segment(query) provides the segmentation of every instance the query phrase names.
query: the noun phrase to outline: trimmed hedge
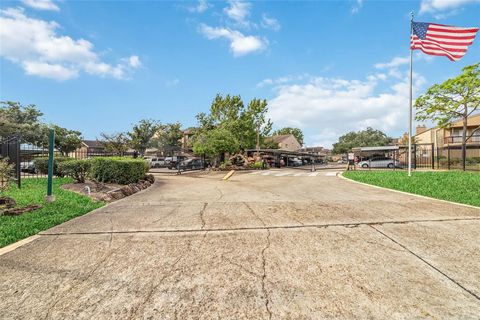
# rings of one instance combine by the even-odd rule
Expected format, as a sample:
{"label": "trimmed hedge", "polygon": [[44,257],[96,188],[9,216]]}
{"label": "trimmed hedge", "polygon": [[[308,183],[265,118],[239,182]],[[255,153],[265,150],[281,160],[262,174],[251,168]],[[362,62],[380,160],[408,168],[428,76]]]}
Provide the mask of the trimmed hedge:
{"label": "trimmed hedge", "polygon": [[[33,160],[35,168],[37,171],[43,174],[48,174],[48,157],[40,157]],[[58,171],[58,165],[61,163],[68,161],[72,161],[75,159],[68,157],[64,157],[60,156],[58,157],[54,157],[53,173],[54,175],[59,177],[63,177],[62,173]]]}
{"label": "trimmed hedge", "polygon": [[112,157],[98,157],[91,160],[90,176],[94,179],[101,182],[110,183],[126,184],[135,183],[145,178],[145,176],[149,169],[149,165],[145,160],[128,158]]}
{"label": "trimmed hedge", "polygon": [[82,159],[80,160],[75,160],[62,162],[58,164],[58,170],[60,174],[70,177],[74,179],[79,183],[84,183],[86,178],[89,173],[92,164],[92,160],[88,159]]}

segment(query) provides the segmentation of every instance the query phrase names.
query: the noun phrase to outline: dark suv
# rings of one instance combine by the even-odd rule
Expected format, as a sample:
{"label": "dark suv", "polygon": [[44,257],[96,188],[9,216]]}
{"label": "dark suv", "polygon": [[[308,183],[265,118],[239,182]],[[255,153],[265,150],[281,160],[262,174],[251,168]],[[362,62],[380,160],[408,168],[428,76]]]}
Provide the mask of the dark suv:
{"label": "dark suv", "polygon": [[181,170],[189,170],[202,169],[204,168],[203,161],[200,159],[189,159],[181,162],[180,161],[179,168]]}

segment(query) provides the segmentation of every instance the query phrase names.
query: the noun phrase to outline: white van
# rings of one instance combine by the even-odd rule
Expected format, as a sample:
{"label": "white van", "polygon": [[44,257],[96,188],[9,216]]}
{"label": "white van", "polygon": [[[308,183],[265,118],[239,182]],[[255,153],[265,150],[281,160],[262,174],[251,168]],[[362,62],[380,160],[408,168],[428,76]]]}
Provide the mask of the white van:
{"label": "white van", "polygon": [[165,159],[163,158],[152,158],[150,161],[150,167],[153,168],[157,168],[164,167],[165,165]]}

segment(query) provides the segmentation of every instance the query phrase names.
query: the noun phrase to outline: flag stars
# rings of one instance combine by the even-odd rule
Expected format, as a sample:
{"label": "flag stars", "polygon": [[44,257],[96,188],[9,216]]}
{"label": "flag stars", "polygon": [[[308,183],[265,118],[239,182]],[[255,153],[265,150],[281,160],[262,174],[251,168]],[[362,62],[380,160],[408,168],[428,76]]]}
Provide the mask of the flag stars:
{"label": "flag stars", "polygon": [[426,37],[427,31],[430,24],[429,23],[417,22],[413,22],[412,25],[414,34],[418,36],[420,39],[424,40]]}

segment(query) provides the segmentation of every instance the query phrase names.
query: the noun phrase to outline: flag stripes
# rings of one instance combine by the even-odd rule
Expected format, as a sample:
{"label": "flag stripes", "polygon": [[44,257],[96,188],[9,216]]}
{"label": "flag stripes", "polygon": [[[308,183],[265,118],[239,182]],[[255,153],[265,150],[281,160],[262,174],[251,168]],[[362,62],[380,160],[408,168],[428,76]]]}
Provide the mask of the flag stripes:
{"label": "flag stripes", "polygon": [[413,33],[411,37],[411,50],[420,50],[426,54],[440,56],[445,56],[451,60],[456,61],[463,57],[467,51],[468,46],[472,44],[479,29],[477,28],[466,28],[451,26],[430,23],[412,22]]}

